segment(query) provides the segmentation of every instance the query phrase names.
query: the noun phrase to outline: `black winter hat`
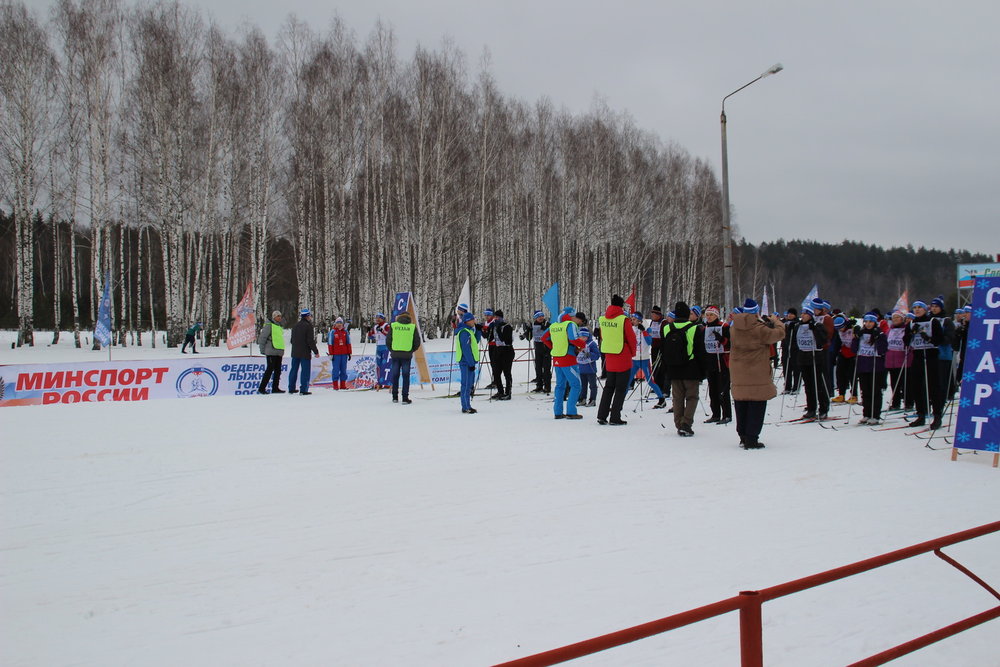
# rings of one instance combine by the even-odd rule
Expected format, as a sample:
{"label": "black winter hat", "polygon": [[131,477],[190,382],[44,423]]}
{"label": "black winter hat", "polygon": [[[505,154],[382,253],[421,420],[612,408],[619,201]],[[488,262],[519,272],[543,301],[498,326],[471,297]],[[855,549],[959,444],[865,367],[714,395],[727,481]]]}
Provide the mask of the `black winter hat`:
{"label": "black winter hat", "polygon": [[675,305],[673,311],[675,315],[675,319],[679,320],[684,321],[688,320],[690,315],[690,309],[688,305],[682,301],[678,301]]}
{"label": "black winter hat", "polygon": [[624,300],[619,294],[614,294],[611,298],[611,302],[610,302],[612,306],[624,307]]}
{"label": "black winter hat", "polygon": [[502,319],[504,316],[502,309],[498,309],[494,311],[494,316],[497,318]]}
{"label": "black winter hat", "polygon": [[662,311],[660,307],[661,306],[655,305],[651,308],[651,313],[657,313],[662,314]]}
{"label": "black winter hat", "polygon": [[576,318],[580,319],[582,325],[586,325],[588,321],[587,317],[585,313],[580,311],[577,311],[575,315]]}

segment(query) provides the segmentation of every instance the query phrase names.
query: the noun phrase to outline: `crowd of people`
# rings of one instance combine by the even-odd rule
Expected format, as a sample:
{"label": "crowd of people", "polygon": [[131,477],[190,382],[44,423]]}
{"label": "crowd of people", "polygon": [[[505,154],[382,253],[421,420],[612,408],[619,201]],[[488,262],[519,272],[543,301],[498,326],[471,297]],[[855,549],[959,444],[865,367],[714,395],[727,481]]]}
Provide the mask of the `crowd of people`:
{"label": "crowd of people", "polygon": [[[623,297],[615,294],[592,332],[587,314],[566,306],[553,323],[539,309],[522,331],[521,338],[532,342],[534,376],[532,394],[552,395],[554,419],[582,420],[579,408],[595,406],[598,425],[627,425],[622,409],[631,390],[656,401],[652,408],[671,412],[678,436],[692,437],[702,382],[706,380],[710,415],[703,423],[724,425],[735,421],[742,448],[759,449],[767,401],[777,396],[775,377],[780,368],[785,395],[804,392],[806,409],[798,421],[827,420],[832,403],[861,403],[861,424],[879,425],[886,409],[913,412],[911,426],[941,429],[945,403],[954,398],[961,372],[970,308],[962,309],[947,317],[943,297],[913,303],[911,311],[896,310],[886,316],[876,309],[852,318],[819,297],[780,316],[762,313],[759,304],[749,298],[725,318],[716,305],[703,308],[678,301],[668,313],[653,305],[647,319],[640,311],[628,312]],[[457,306],[453,334],[454,363],[459,370],[461,411],[475,415],[472,400],[481,368],[488,368],[492,401],[511,401],[513,388],[514,329],[501,310],[485,309],[481,322],[465,303]],[[376,345],[377,387],[389,389],[394,402],[409,403],[411,361],[421,342],[417,327],[405,312],[391,322],[380,312],[365,336]],[[311,312],[304,308],[290,335],[291,360],[287,392],[309,395],[310,360],[319,356]],[[260,331],[257,343],[268,362],[257,393],[287,393],[279,387],[285,345],[283,316],[276,310]],[[347,389],[347,362],[353,353],[349,324],[338,317],[327,335],[333,389]]]}

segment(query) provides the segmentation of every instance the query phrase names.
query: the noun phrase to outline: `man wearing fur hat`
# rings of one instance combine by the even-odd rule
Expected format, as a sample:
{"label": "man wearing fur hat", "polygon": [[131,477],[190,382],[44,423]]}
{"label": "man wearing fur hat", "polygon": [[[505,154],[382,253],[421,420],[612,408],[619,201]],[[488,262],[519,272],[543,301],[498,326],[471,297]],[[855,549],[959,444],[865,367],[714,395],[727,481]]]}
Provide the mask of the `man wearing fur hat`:
{"label": "man wearing fur hat", "polygon": [[767,401],[776,396],[776,390],[771,375],[771,367],[769,362],[770,346],[785,338],[784,330],[780,319],[775,315],[763,320],[759,315],[759,307],[753,299],[746,299],[741,313],[733,314],[730,327],[732,395],[735,403],[736,427],[740,440],[740,446],[746,449],[760,449],[765,445],[758,439],[763,426]]}
{"label": "man wearing fur hat", "polygon": [[704,342],[704,330],[690,320],[691,310],[685,302],[678,301],[672,311],[676,317],[676,321],[663,330],[662,359],[666,366],[666,372],[671,381],[674,421],[678,434],[683,437],[694,436],[693,424],[701,380],[705,377]]}

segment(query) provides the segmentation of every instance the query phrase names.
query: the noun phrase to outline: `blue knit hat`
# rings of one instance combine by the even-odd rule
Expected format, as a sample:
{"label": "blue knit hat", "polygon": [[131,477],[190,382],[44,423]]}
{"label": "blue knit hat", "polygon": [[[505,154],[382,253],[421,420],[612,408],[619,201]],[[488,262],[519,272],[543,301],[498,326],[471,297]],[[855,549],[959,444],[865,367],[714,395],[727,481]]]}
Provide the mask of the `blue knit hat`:
{"label": "blue knit hat", "polygon": [[676,319],[676,314],[672,311],[668,311],[666,315],[666,317],[668,317],[672,319]]}
{"label": "blue knit hat", "polygon": [[922,301],[918,300],[919,301],[915,301],[912,305],[911,308],[915,308],[919,307],[925,309],[925,311],[928,307],[926,303]]}
{"label": "blue knit hat", "polygon": [[865,313],[863,320],[867,322],[878,322],[878,317],[872,313],[867,313],[866,315]]}
{"label": "blue knit hat", "polygon": [[300,310],[300,315],[301,317],[305,317],[311,315],[311,312],[309,308],[304,308]]}
{"label": "blue knit hat", "polygon": [[464,324],[475,319],[475,315],[471,312],[465,312],[461,318],[461,322]]}
{"label": "blue knit hat", "polygon": [[742,312],[745,313],[755,314],[759,313],[760,309],[759,304],[755,300],[751,298],[747,298],[744,302]]}
{"label": "blue knit hat", "polygon": [[833,323],[836,328],[840,328],[845,324],[847,320],[842,316],[838,316],[834,318]]}
{"label": "blue knit hat", "polygon": [[457,308],[466,312],[469,312],[469,308],[468,304],[462,303],[457,304]]}
{"label": "blue knit hat", "polygon": [[691,307],[691,312],[695,313],[697,315],[696,316],[700,317],[702,313],[702,309],[700,308],[701,307],[696,305]]}
{"label": "blue knit hat", "polygon": [[544,313],[540,310],[536,310],[533,314],[532,319],[536,319],[544,317]]}
{"label": "blue knit hat", "polygon": [[377,313],[376,314],[376,318],[379,318],[386,319],[386,317],[383,313],[379,312]]}
{"label": "blue knit hat", "polygon": [[971,306],[966,306],[962,309],[967,313],[972,313],[973,310]]}
{"label": "blue knit hat", "polygon": [[736,306],[733,310],[733,314],[737,315],[743,312],[743,306]]}
{"label": "blue knit hat", "polygon": [[487,316],[492,316],[494,313],[493,309],[489,308],[488,308],[484,310],[484,315]]}
{"label": "blue knit hat", "polygon": [[576,311],[577,310],[573,307],[571,306],[567,306],[562,309],[562,313],[565,315],[569,315],[571,316],[575,315]]}
{"label": "blue knit hat", "polygon": [[825,303],[823,299],[818,297],[812,299],[810,303],[814,311],[818,309],[823,308]]}
{"label": "blue knit hat", "polygon": [[644,318],[643,317],[642,313],[640,311],[636,311],[631,314],[631,317],[639,319],[640,321]]}
{"label": "blue knit hat", "polygon": [[945,304],[943,295],[939,295],[931,301],[931,305],[936,305],[943,309]]}
{"label": "blue knit hat", "polygon": [[802,307],[802,314],[808,314],[812,316],[816,314],[815,313],[813,306],[810,304],[808,304]]}
{"label": "blue knit hat", "polygon": [[908,312],[904,315],[909,319],[915,319],[916,315],[911,311],[912,312]]}

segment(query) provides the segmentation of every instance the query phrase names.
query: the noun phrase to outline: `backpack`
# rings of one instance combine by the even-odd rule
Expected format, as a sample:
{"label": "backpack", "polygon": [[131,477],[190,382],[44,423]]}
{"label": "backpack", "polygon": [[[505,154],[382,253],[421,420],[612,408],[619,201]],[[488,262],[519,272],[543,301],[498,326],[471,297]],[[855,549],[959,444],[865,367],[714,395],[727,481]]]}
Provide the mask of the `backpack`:
{"label": "backpack", "polygon": [[697,325],[690,322],[680,329],[672,322],[665,331],[661,333],[660,353],[663,363],[668,366],[677,366],[684,365],[694,358],[688,351],[688,335],[687,330]]}

